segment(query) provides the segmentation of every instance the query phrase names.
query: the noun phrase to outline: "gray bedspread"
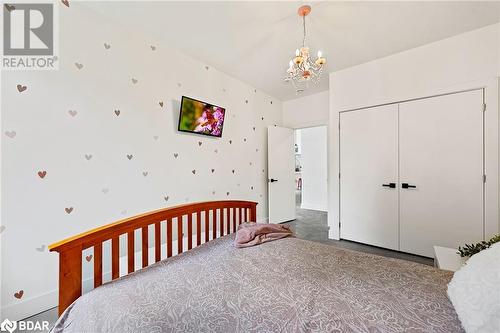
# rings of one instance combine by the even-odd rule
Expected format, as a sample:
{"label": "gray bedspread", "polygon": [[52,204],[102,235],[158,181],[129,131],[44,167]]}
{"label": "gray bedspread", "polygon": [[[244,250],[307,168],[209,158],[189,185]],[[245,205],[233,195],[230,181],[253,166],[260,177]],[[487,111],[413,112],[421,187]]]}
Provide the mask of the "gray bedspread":
{"label": "gray bedspread", "polygon": [[333,246],[292,238],[287,238],[249,248],[237,249],[232,245],[234,235],[229,235],[104,285],[82,296],[71,305],[56,323],[53,332],[149,332],[448,332],[463,332],[461,325],[453,308],[446,295],[446,286],[453,273],[420,264],[340,249]]}

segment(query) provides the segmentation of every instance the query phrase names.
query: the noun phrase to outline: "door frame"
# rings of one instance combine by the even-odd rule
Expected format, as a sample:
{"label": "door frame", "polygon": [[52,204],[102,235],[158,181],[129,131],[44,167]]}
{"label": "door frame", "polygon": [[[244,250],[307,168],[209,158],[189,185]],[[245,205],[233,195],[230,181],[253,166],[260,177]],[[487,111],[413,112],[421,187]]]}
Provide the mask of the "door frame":
{"label": "door frame", "polygon": [[334,239],[340,239],[340,117],[340,113],[363,109],[378,106],[400,103],[443,95],[473,90],[484,89],[484,99],[486,106],[486,110],[484,114],[484,152],[483,156],[484,170],[486,177],[483,194],[484,216],[484,233],[486,238],[500,231],[499,208],[499,168],[499,96],[500,92],[499,78],[489,78],[451,86],[446,88],[437,90],[432,93],[424,94],[394,101],[352,109],[340,110],[335,110],[330,99],[330,133],[332,138],[337,138],[337,144],[330,145],[329,151],[330,155],[329,161],[331,166],[329,179],[336,179],[330,182],[329,193],[329,208],[328,223],[330,227],[329,238]]}

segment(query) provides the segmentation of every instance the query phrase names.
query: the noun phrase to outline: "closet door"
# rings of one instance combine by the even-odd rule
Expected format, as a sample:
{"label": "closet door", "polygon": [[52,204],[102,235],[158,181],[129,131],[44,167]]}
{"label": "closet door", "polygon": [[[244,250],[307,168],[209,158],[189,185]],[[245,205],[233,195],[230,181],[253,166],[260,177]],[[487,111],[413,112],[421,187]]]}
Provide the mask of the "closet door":
{"label": "closet door", "polygon": [[477,90],[414,101],[400,104],[400,185],[400,250],[406,252],[432,257],[434,245],[456,248],[460,245],[481,240],[483,236],[483,114],[482,110],[483,94],[482,90]]}
{"label": "closet door", "polygon": [[398,249],[398,190],[396,186],[398,179],[398,105],[393,105],[340,113],[340,208],[341,238],[391,249]]}

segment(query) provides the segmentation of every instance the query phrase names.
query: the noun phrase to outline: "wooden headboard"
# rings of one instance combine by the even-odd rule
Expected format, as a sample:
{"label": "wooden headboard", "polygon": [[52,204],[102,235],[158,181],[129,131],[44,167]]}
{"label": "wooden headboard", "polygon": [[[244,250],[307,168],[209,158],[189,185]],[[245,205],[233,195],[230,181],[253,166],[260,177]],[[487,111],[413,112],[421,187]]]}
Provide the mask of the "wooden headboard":
{"label": "wooden headboard", "polygon": [[[120,256],[119,237],[126,234],[127,240],[127,258],[128,274],[135,271],[135,262],[134,235],[136,229],[141,229],[142,249],[142,268],[149,265],[148,254],[149,244],[148,227],[154,224],[154,240],[155,262],[161,261],[161,224],[166,222],[166,257],[172,257],[173,230],[172,232],[173,219],[176,220],[178,233],[177,250],[179,254],[184,251],[183,244],[183,237],[187,232],[187,250],[202,244],[202,219],[204,223],[204,242],[235,232],[238,225],[244,222],[256,222],[256,202],[229,200],[196,203],[188,204],[157,210],[115,222],[80,234],[50,245],[49,250],[59,252],[59,316],[63,313],[66,308],[82,294],[82,251],[93,246],[94,270],[94,288],[102,285],[103,272],[102,267],[102,257],[103,242],[111,240],[111,280],[117,279],[120,275]],[[187,216],[187,230],[183,231],[184,216]],[[194,229],[196,233],[196,243],[193,244]]]}

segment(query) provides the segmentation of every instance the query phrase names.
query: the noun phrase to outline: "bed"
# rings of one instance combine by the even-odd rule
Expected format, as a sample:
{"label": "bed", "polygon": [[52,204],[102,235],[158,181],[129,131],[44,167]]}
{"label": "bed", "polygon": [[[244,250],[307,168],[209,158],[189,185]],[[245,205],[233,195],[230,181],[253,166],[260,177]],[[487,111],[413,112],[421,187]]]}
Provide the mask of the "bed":
{"label": "bed", "polygon": [[[440,332],[463,332],[462,328],[455,312],[446,295],[446,287],[453,273],[420,264],[342,249],[329,245],[293,238],[287,238],[244,249],[238,249],[233,246],[234,230],[241,222],[255,220],[255,204],[218,202],[214,207],[244,205],[249,211],[248,215],[227,213],[224,209],[214,216],[225,216],[224,223],[215,218],[215,225],[223,228],[218,238],[201,244],[188,251],[157,262],[148,267],[118,278],[78,297],[67,306],[53,328],[53,332],[225,332]],[[193,212],[192,224],[197,226],[200,214]]]}

